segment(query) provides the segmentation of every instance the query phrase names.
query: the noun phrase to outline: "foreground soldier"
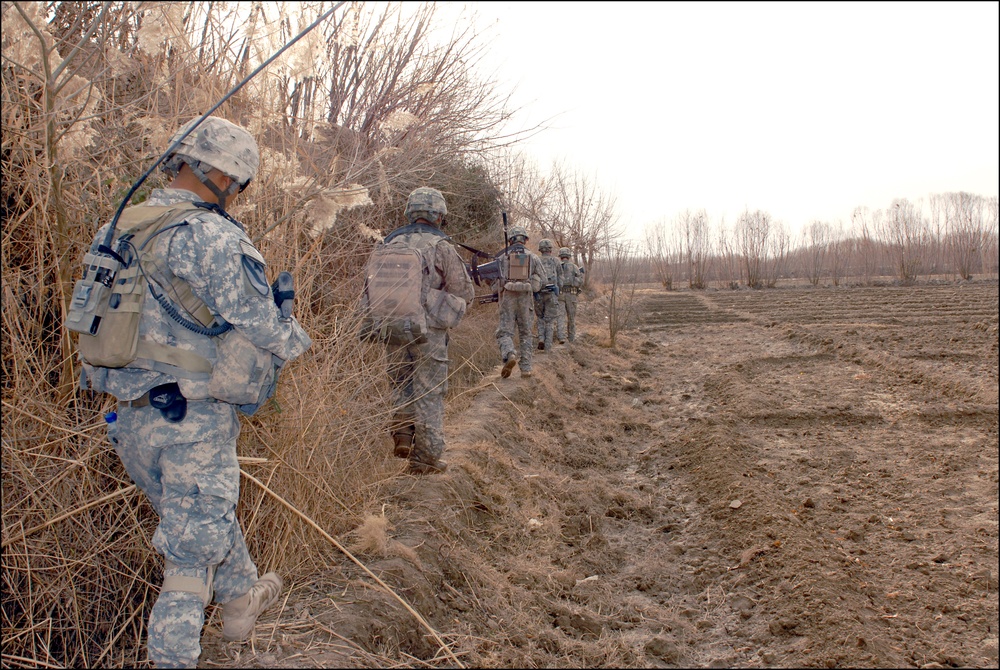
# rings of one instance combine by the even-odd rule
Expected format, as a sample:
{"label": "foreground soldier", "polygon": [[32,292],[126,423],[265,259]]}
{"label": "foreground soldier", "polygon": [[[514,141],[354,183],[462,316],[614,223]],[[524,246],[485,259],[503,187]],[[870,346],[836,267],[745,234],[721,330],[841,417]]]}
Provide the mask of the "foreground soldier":
{"label": "foreground soldier", "polygon": [[468,304],[474,297],[474,287],[461,258],[442,230],[446,223],[447,206],[443,195],[435,189],[423,187],[413,191],[408,199],[404,215],[411,224],[390,233],[384,240],[384,244],[411,248],[420,251],[424,267],[420,292],[427,327],[424,341],[404,344],[389,342],[388,351],[396,393],[392,432],[395,456],[409,459],[411,474],[430,474],[443,472],[448,464],[441,459],[445,446],[443,423],[444,397],[447,390],[448,362],[448,329],[458,325]]}
{"label": "foreground soldier", "polygon": [[560,303],[558,327],[558,339],[561,345],[567,341],[574,342],[576,333],[575,320],[578,298],[583,282],[583,274],[580,268],[570,260],[572,253],[568,247],[560,247],[559,252],[560,263],[559,268],[560,283],[561,287],[558,299]]}
{"label": "foreground soldier", "polygon": [[542,271],[542,285],[535,295],[535,307],[537,328],[538,350],[551,351],[553,347],[553,340],[557,326],[560,305],[558,299],[560,293],[559,262],[553,254],[553,242],[547,238],[541,240],[538,245]]}
{"label": "foreground soldier", "polygon": [[[540,259],[524,246],[528,240],[527,232],[520,226],[511,227],[509,238],[510,244],[501,257],[499,285],[499,323],[496,335],[503,363],[501,374],[503,378],[509,377],[515,364],[519,364],[522,377],[531,377],[533,342],[531,331],[534,320],[534,294],[541,286],[543,273]],[[517,333],[520,352],[519,358],[514,342],[514,333]]]}
{"label": "foreground soldier", "polygon": [[[294,317],[282,318],[265,276],[265,264],[241,225],[224,210],[255,175],[260,160],[256,142],[244,129],[220,118],[209,117],[192,132],[162,166],[173,179],[167,189],[155,189],[145,203],[126,209],[120,221],[158,226],[145,245],[118,242],[118,254],[135,259],[125,268],[138,266],[149,285],[138,320],[138,357],[121,368],[89,364],[81,339],[82,385],[118,398],[118,412],[107,415],[109,437],[130,476],[147,496],[160,518],[152,544],[165,559],[163,584],[148,624],[148,657],[159,668],[197,667],[205,608],[211,601],[222,604],[223,638],[234,642],[247,640],[259,614],[277,600],[283,581],[273,572],[259,578],[236,517],[240,474],[236,449],[240,426],[237,410],[252,414],[276,384],[272,355],[285,362],[302,354],[312,342]],[[248,361],[265,361],[256,373],[264,382],[232,374]],[[102,227],[90,250],[96,253],[109,226]]]}

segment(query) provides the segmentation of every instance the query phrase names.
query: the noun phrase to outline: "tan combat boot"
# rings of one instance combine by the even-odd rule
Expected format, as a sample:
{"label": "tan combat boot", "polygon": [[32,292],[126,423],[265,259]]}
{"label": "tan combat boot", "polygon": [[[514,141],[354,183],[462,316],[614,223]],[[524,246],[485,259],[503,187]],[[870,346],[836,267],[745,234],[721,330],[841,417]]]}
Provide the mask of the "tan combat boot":
{"label": "tan combat boot", "polygon": [[515,354],[509,353],[505,359],[503,367],[501,371],[501,378],[508,378],[510,375],[513,368],[517,362],[517,358]]}
{"label": "tan combat boot", "polygon": [[254,628],[256,620],[261,613],[276,602],[283,586],[283,580],[275,572],[269,572],[259,579],[246,594],[222,606],[223,628],[222,632],[224,640],[245,642],[249,638]]}

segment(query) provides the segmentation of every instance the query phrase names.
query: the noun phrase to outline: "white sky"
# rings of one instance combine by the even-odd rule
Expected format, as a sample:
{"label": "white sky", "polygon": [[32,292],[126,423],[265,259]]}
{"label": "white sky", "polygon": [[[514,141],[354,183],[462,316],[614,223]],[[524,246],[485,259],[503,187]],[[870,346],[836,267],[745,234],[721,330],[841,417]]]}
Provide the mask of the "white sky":
{"label": "white sky", "polygon": [[796,232],[814,218],[848,225],[854,207],[886,208],[898,196],[917,201],[929,194],[962,190],[990,197],[998,194],[1000,144],[998,3],[730,3],[473,2],[440,4],[439,18],[475,14],[487,40],[493,37],[486,61],[499,80],[515,88],[514,105],[527,107],[520,120],[525,128],[557,115],[550,128],[522,145],[544,171],[555,159],[596,177],[603,188],[617,195],[621,219],[631,238],[640,239],[645,225],[688,209],[706,208],[711,221],[731,224],[745,207],[765,210]]}

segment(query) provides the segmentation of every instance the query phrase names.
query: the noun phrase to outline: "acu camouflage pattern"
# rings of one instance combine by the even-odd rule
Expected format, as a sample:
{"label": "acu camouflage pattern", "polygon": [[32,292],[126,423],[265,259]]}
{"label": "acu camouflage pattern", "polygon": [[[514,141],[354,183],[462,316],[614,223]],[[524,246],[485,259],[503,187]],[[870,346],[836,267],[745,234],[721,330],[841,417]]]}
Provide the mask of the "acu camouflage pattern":
{"label": "acu camouflage pattern", "polygon": [[[248,554],[235,513],[239,492],[239,469],[235,450],[240,425],[235,406],[207,398],[207,377],[152,362],[147,370],[138,360],[127,368],[111,369],[84,365],[80,386],[114,395],[119,401],[137,399],[156,385],[177,381],[188,402],[186,418],[176,424],[166,421],[158,410],[150,406],[135,408],[119,403],[117,421],[109,425],[109,437],[133,481],[145,492],[160,518],[153,540],[154,547],[176,566],[174,573],[203,579],[209,566],[217,565],[214,584],[216,602],[224,603],[243,595],[257,579],[257,570]],[[312,341],[294,318],[284,323],[267,285],[262,292],[248,273],[264,273],[263,260],[240,226],[210,211],[193,213],[187,224],[162,235],[160,269],[189,282],[193,292],[221,319],[229,322],[256,345],[287,361],[301,355]],[[200,636],[205,609],[198,593],[161,592],[149,621],[149,658],[158,667],[195,667],[200,653]],[[217,338],[194,334],[171,319],[154,299],[145,300],[138,335],[153,342],[186,348],[215,363]],[[163,205],[200,200],[194,193],[178,189],[157,189],[146,204]],[[104,240],[105,227],[95,237],[92,249]]]}
{"label": "acu camouflage pattern", "polygon": [[[169,423],[156,408],[119,406],[117,421],[109,425],[109,437],[129,475],[146,495],[160,518],[153,536],[153,545],[173,566],[165,570],[164,576],[173,574],[204,579],[208,566],[216,566],[214,581],[214,602],[224,604],[245,594],[258,578],[257,569],[249,554],[235,512],[239,494],[239,469],[236,445],[241,426],[235,409],[230,403],[190,402],[183,422]],[[201,651],[200,637],[204,621],[204,603],[196,592],[161,592],[151,612],[148,628],[148,655],[158,668],[195,668]]]}
{"label": "acu camouflage pattern", "polygon": [[[409,458],[413,461],[433,465],[440,459],[445,447],[443,420],[448,371],[448,330],[428,326],[426,343],[403,346],[388,345],[387,350],[390,366],[390,375],[395,389],[393,425],[393,432],[413,426],[413,443]],[[434,245],[434,261],[427,287],[445,291],[462,299],[468,304],[474,297],[474,286],[458,253],[446,239],[428,232],[412,232],[397,237],[404,245],[419,249],[426,246]]]}
{"label": "acu camouflage pattern", "polygon": [[411,192],[408,198],[404,212],[404,216],[412,223],[418,219],[422,213],[426,213],[435,218],[434,215],[439,215],[443,216],[447,214],[446,202],[441,192],[435,189],[426,187],[420,187]]}
{"label": "acu camouflage pattern", "polygon": [[[256,141],[247,131],[239,126],[219,117],[208,117],[191,133],[181,143],[174,153],[201,161],[219,170],[236,181],[242,186],[249,182],[256,174],[259,164],[259,151]],[[196,122],[197,118],[191,120],[178,130],[171,139],[170,146]]]}
{"label": "acu camouflage pattern", "polygon": [[[522,373],[531,372],[534,347],[534,340],[532,336],[532,327],[535,321],[534,306],[534,299],[531,291],[509,291],[503,289],[506,279],[506,263],[501,263],[502,275],[498,280],[499,286],[499,324],[495,334],[502,360],[513,354],[518,354],[518,365]],[[534,288],[541,285],[543,272],[539,256],[524,248],[529,257],[529,282]],[[518,343],[516,348],[514,339],[516,332]]]}
{"label": "acu camouflage pattern", "polygon": [[555,285],[561,288],[559,276],[559,259],[551,254],[551,241],[547,251],[538,256],[542,267],[542,290],[536,295],[535,304],[538,343],[544,345],[545,351],[551,351],[558,320],[558,312],[560,305],[558,297],[554,291],[547,291],[543,288],[547,285]]}
{"label": "acu camouflage pattern", "polygon": [[559,263],[559,274],[562,287],[558,299],[560,304],[557,336],[560,341],[575,341],[576,330],[575,321],[579,291],[583,284],[583,276],[577,265],[567,260]]}

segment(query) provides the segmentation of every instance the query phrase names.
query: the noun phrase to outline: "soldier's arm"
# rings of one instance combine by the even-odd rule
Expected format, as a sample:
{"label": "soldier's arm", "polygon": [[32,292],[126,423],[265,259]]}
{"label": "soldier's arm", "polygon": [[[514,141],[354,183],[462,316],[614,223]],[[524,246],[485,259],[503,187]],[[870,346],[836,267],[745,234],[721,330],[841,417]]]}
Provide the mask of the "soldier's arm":
{"label": "soldier's arm", "polygon": [[294,317],[287,321],[282,321],[267,280],[264,260],[245,234],[230,222],[209,215],[197,218],[190,225],[179,228],[170,241],[169,262],[172,272],[190,284],[193,292],[216,314],[231,324],[256,346],[269,351],[284,360],[292,360],[310,347],[311,340]]}
{"label": "soldier's arm", "polygon": [[474,285],[466,270],[463,262],[454,247],[442,240],[436,247],[436,256],[438,264],[442,272],[444,283],[442,289],[465,300],[468,304],[475,298],[475,290]]}

